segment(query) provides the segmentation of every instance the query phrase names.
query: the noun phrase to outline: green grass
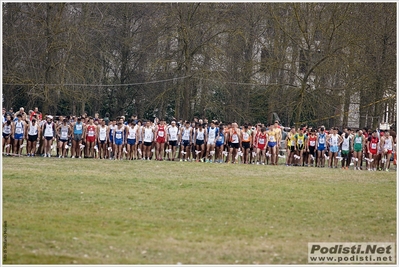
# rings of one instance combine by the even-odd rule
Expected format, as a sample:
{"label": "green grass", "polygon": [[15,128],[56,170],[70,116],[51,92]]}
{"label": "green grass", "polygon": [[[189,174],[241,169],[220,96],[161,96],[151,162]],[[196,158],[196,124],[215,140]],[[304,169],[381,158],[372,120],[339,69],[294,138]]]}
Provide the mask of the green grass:
{"label": "green grass", "polygon": [[7,221],[7,263],[24,264],[87,264],[198,264],[295,264],[307,264],[307,242],[396,242],[396,172],[376,172],[276,166],[238,165],[179,162],[118,161],[83,159],[34,158],[3,158],[3,220]]}

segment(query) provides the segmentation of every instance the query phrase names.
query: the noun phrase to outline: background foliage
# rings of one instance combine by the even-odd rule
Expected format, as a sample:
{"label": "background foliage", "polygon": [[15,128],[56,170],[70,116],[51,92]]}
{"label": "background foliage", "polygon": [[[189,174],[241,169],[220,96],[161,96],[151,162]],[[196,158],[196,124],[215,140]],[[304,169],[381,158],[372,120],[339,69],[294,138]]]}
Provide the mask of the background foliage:
{"label": "background foliage", "polygon": [[[3,3],[3,104],[6,108],[23,106],[30,109],[37,105],[44,113],[59,114],[104,113],[109,112],[111,116],[136,114],[140,117],[172,117],[190,119],[195,115],[225,121],[271,122],[275,112],[285,125],[303,122],[316,125],[339,126],[357,123],[361,126],[375,127],[381,121],[396,122],[396,3]],[[355,123],[349,114],[355,110]]]}

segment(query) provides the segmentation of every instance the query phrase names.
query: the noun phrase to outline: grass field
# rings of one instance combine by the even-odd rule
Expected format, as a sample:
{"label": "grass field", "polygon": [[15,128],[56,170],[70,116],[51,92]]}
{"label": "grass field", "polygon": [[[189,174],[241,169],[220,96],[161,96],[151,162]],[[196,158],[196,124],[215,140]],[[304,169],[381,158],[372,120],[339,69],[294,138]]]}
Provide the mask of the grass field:
{"label": "grass field", "polygon": [[3,158],[3,222],[7,224],[7,263],[33,264],[178,264],[303,264],[307,263],[307,242],[396,242],[396,172],[375,172],[277,166],[237,165],[179,162],[133,161],[118,161],[82,159],[34,158]]}

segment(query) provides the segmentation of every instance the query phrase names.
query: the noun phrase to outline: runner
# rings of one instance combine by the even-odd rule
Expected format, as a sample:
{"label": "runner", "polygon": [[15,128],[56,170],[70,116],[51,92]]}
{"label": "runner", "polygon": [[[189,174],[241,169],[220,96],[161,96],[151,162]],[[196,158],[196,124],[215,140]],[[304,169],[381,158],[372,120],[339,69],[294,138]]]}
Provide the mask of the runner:
{"label": "runner", "polygon": [[295,136],[295,142],[296,146],[295,150],[298,152],[299,160],[299,166],[303,167],[303,152],[308,149],[307,146],[307,138],[303,131],[303,127],[301,127],[300,126],[299,131]]}
{"label": "runner", "polygon": [[72,133],[72,150],[71,155],[72,153],[72,158],[81,158],[81,153],[82,155],[81,149],[83,133],[84,129],[84,125],[82,121],[81,117],[78,117],[75,122],[72,123],[71,126],[73,130]]}
{"label": "runner", "polygon": [[109,132],[108,126],[107,128],[105,120],[101,120],[101,125],[98,126],[96,135],[97,137],[97,141],[99,152],[99,158],[102,159],[106,159],[107,155],[107,146],[108,140],[107,136],[109,135],[108,130]]}
{"label": "runner", "polygon": [[[219,125],[219,128],[218,133],[216,138],[215,149],[216,158],[215,162],[219,163],[223,163],[223,152],[224,150],[225,140],[224,125]],[[217,126],[216,124],[215,126]]]}
{"label": "runner", "polygon": [[63,116],[56,116],[54,119],[55,126],[56,130],[55,142],[56,152],[56,157],[59,157],[61,153],[60,154],[60,149],[58,143],[59,145],[59,135],[57,134],[57,130],[60,125],[62,124]]}
{"label": "runner", "polygon": [[21,119],[22,121],[26,121],[27,115],[24,111],[24,108],[22,107],[20,107],[19,112],[18,110],[15,114],[14,122],[16,122],[18,119],[18,115],[21,115]]}
{"label": "runner", "polygon": [[259,128],[257,123],[256,125],[252,126],[251,129],[251,135],[252,141],[253,139],[252,145],[250,149],[250,164],[255,164],[257,161],[257,138],[258,134],[260,131],[260,126]]}
{"label": "runner", "polygon": [[227,161],[233,163],[231,164],[237,163],[239,163],[235,161],[238,159],[237,155],[240,148],[241,138],[240,139],[241,133],[237,123],[232,123],[232,126],[229,132],[230,140],[231,144],[229,147],[229,161]]}
{"label": "runner", "polygon": [[114,119],[113,120],[109,122],[108,131],[108,141],[107,156],[110,160],[115,159],[115,148],[114,136],[114,132],[117,126],[116,125],[117,121]]}
{"label": "runner", "polygon": [[38,154],[42,156],[44,156],[44,142],[43,137],[42,139],[44,133],[43,130],[43,125],[47,123],[46,118],[43,119],[38,121],[38,125],[40,129],[40,135],[38,140],[39,146],[36,151],[36,154]]}
{"label": "runner", "polygon": [[196,147],[196,133],[198,129],[198,122],[195,121],[195,118],[194,120],[191,124],[192,132],[191,145],[190,152],[191,156],[189,157],[193,160],[191,161],[195,161],[196,157],[197,154],[195,153]]}
{"label": "runner", "polygon": [[379,141],[378,134],[377,130],[374,130],[367,140],[368,158],[369,165],[368,170],[371,171],[376,171],[376,167],[378,163]]}
{"label": "runner", "polygon": [[174,160],[176,156],[176,147],[178,146],[178,142],[179,134],[180,134],[179,129],[176,125],[176,121],[174,119],[171,123],[171,124],[167,129],[167,139],[169,143],[169,147],[168,160],[170,160],[174,161]]}
{"label": "runner", "polygon": [[145,123],[145,127],[142,130],[143,150],[144,148],[143,155],[143,160],[150,160],[151,154],[151,147],[154,140],[154,135],[155,137],[154,131],[151,127],[151,123],[152,122],[148,121]]}
{"label": "runner", "polygon": [[56,130],[58,138],[59,158],[65,158],[66,154],[66,146],[68,145],[68,141],[71,134],[71,130],[68,124],[67,125],[67,120],[68,119],[64,118],[61,125],[58,126]]}
{"label": "runner", "polygon": [[214,121],[211,121],[210,126],[207,130],[207,134],[208,138],[207,143],[207,149],[206,147],[208,158],[207,156],[206,162],[208,162],[212,163],[212,159],[214,158],[215,151],[215,147],[216,139],[219,133],[219,128],[217,127],[216,126]]}
{"label": "runner", "polygon": [[342,169],[348,170],[350,165],[350,155],[353,149],[352,148],[353,146],[352,137],[349,132],[350,131],[347,131],[342,134],[342,142],[341,153],[342,161],[341,159],[342,165],[341,163]]}
{"label": "runner", "polygon": [[143,121],[139,120],[137,122],[138,139],[137,150],[137,156],[136,154],[137,159],[141,160],[142,158],[143,149],[142,134],[143,129],[142,122]]}
{"label": "runner", "polygon": [[156,160],[161,160],[162,162],[165,149],[165,143],[167,142],[166,125],[165,120],[162,119],[159,124],[156,128],[155,130],[156,136],[155,134],[156,146]]}
{"label": "runner", "polygon": [[295,136],[297,132],[295,126],[292,126],[290,130],[287,135],[287,165],[289,166],[293,166],[296,161],[296,158],[294,158],[294,155],[296,155],[296,143]]}
{"label": "runner", "polygon": [[[372,133],[371,129],[364,127],[362,133],[363,131],[363,151],[362,158],[365,157],[367,157],[368,154],[367,153],[368,149],[366,144],[368,139],[369,133],[370,131],[370,135]],[[361,160],[360,165],[360,170],[362,170],[363,160]],[[366,160],[366,169],[367,167],[367,163],[368,163]]]}
{"label": "runner", "polygon": [[178,146],[177,149],[177,157],[176,161],[177,160],[181,159],[181,154],[182,150],[180,148],[182,140],[181,138],[181,134],[180,134],[183,129],[184,129],[185,121],[183,123],[183,120],[181,119],[177,122],[177,126],[179,130],[178,141],[179,139],[177,146]]}
{"label": "runner", "polygon": [[30,120],[26,133],[27,131],[27,135],[26,139],[28,140],[27,143],[27,156],[30,157],[30,156],[34,157],[35,155],[37,141],[40,133],[40,128],[37,123],[37,121],[35,117],[33,117],[31,121]]}
{"label": "runner", "polygon": [[190,159],[190,146],[192,142],[192,129],[190,126],[190,122],[186,120],[185,125],[181,130],[180,132],[180,136],[181,144],[180,149],[182,152],[180,161],[186,161]]}
{"label": "runner", "polygon": [[125,125],[119,120],[117,120],[117,125],[113,132],[114,148],[115,148],[114,155],[114,159],[117,160],[122,160],[123,158],[123,147],[125,143],[125,133],[124,135],[125,129]]}
{"label": "runner", "polygon": [[32,120],[36,115],[36,118],[37,122],[42,120],[42,116],[38,109],[38,107],[35,107],[33,112],[30,115],[29,120],[32,121]]}
{"label": "runner", "polygon": [[68,155],[70,150],[71,150],[71,155],[72,153],[72,140],[73,128],[74,116],[72,119],[71,116],[66,116],[67,122],[68,125],[70,129],[70,133],[67,144],[69,144],[66,147],[66,155]]}
{"label": "runner", "polygon": [[342,138],[339,134],[338,136],[338,128],[334,127],[332,131],[332,135],[331,133],[328,140],[329,147],[330,145],[329,158],[330,162],[329,167],[332,168],[334,163],[334,168],[338,168],[337,166],[338,160],[338,156],[339,148],[342,142]]}
{"label": "runner", "polygon": [[6,120],[3,124],[3,132],[2,130],[3,138],[2,142],[3,146],[3,153],[6,153],[7,156],[10,156],[10,152],[12,145],[11,140],[11,136],[13,125],[13,121],[10,114],[6,116]]}
{"label": "runner", "polygon": [[[98,159],[99,157],[99,150],[98,135],[98,131],[97,133],[98,128],[101,124],[101,119],[98,118],[99,114],[97,113],[96,112],[94,120],[95,132],[95,138],[93,150],[93,158]],[[96,116],[97,114],[97,118]]]}
{"label": "runner", "polygon": [[[309,148],[309,143],[308,139],[310,135],[310,129],[306,126],[304,126],[303,129],[304,134],[307,141],[306,142],[307,148]],[[306,166],[307,168],[308,164],[309,154],[308,149],[307,149],[303,151],[303,160],[304,166]]]}
{"label": "runner", "polygon": [[[150,127],[153,131],[154,135],[154,139],[153,139],[150,151],[150,155],[149,158],[151,161],[153,157],[155,153],[154,154],[155,150],[156,143],[155,140],[155,133],[157,124],[154,122],[150,121]],[[165,150],[161,153],[163,153],[163,157],[165,157],[166,150],[166,146],[165,145]],[[167,128],[167,125],[166,126]]]}
{"label": "runner", "polygon": [[225,148],[224,154],[226,155],[225,162],[225,163],[229,163],[230,162],[229,160],[231,153],[229,153],[232,146],[230,132],[232,128],[232,124],[231,123],[227,123],[227,129],[225,131],[225,143],[224,150]]}
{"label": "runner", "polygon": [[357,130],[356,134],[354,138],[354,147],[353,145],[354,150],[354,154],[353,159],[355,160],[354,165],[354,170],[361,170],[360,167],[360,163],[362,160],[362,155],[364,140],[364,138],[362,130]]}
{"label": "runner", "polygon": [[87,157],[94,158],[94,149],[96,138],[96,126],[94,125],[94,121],[92,117],[90,117],[88,123],[87,127],[86,125],[84,140],[86,141],[85,144],[85,158]]}
{"label": "runner", "polygon": [[7,117],[6,109],[4,108],[2,108],[2,121],[3,119],[2,123],[4,124],[6,121],[6,115]]}
{"label": "runner", "polygon": [[247,124],[244,125],[244,129],[245,130],[241,131],[241,138],[240,136],[241,144],[240,148],[241,147],[243,155],[243,160],[241,161],[245,164],[249,164],[248,157],[249,159],[249,155],[248,154],[252,145],[253,141],[251,137],[252,137],[252,133]]}
{"label": "runner", "polygon": [[347,131],[351,140],[351,149],[348,155],[348,159],[349,165],[349,167],[351,163],[352,164],[353,149],[353,145],[354,135],[355,135],[353,130],[351,128],[347,128]]}
{"label": "runner", "polygon": [[138,159],[137,158],[137,150],[136,152],[137,147],[136,140],[138,133],[138,127],[134,121],[133,119],[129,119],[128,122],[128,126],[126,134],[128,135],[126,137],[127,141],[127,154],[128,160]]}
{"label": "runner", "polygon": [[43,126],[43,128],[42,133],[43,131],[43,135],[42,139],[44,140],[44,152],[43,156],[46,157],[51,157],[51,147],[55,138],[56,132],[55,123],[52,121],[53,117],[49,115],[48,114],[45,125],[44,123]]}
{"label": "runner", "polygon": [[266,127],[262,127],[259,132],[257,136],[256,146],[257,160],[258,158],[257,162],[258,166],[260,164],[265,165],[266,159],[266,145],[268,142],[268,137],[266,131]]}
{"label": "runner", "polygon": [[317,167],[325,167],[325,155],[326,145],[327,135],[325,132],[325,128],[321,126],[320,131],[317,136]]}
{"label": "runner", "polygon": [[278,120],[275,120],[273,130],[276,134],[275,133],[277,145],[276,146],[276,153],[274,161],[274,165],[278,165],[278,156],[280,151],[281,145],[282,135],[282,131],[280,127],[279,122]]}
{"label": "runner", "polygon": [[274,124],[270,125],[269,130],[267,133],[268,135],[268,153],[266,153],[266,160],[268,165],[268,156],[269,154],[270,158],[271,165],[275,165],[277,154],[276,155],[277,138],[277,134],[275,130],[274,129]]}
{"label": "runner", "polygon": [[198,124],[198,128],[195,133],[195,139],[196,149],[195,153],[196,157],[196,162],[200,162],[199,161],[203,162],[203,158],[204,154],[206,138],[206,132],[204,128],[203,130],[203,124]]}
{"label": "runner", "polygon": [[392,153],[393,148],[393,144],[394,144],[392,136],[390,136],[390,134],[389,130],[385,130],[385,133],[383,137],[381,137],[381,141],[382,159],[383,169],[388,172],[390,167],[390,161]]}
{"label": "runner", "polygon": [[308,164],[309,168],[311,165],[312,167],[316,165],[315,163],[315,159],[316,155],[315,156],[316,148],[316,142],[317,140],[316,131],[313,129],[310,130],[310,134],[308,137],[307,151],[308,153]]}
{"label": "runner", "polygon": [[22,149],[21,145],[22,145],[24,141],[24,137],[26,132],[26,125],[25,121],[22,120],[22,115],[19,113],[17,116],[17,121],[13,124],[12,131],[12,136],[14,137],[13,154],[19,156],[21,155],[21,151]]}

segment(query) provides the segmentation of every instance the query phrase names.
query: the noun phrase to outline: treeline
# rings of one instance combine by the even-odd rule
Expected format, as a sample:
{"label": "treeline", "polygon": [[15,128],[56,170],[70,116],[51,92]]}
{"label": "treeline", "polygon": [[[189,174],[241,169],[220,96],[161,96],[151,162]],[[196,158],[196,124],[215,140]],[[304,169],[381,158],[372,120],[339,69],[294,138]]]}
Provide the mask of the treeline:
{"label": "treeline", "polygon": [[7,108],[24,106],[28,109],[38,105],[44,113],[58,114],[109,113],[113,116],[137,114],[141,118],[160,117],[173,117],[187,119],[198,116],[225,121],[271,122],[275,113],[285,125],[305,122],[316,125],[339,126],[357,123],[361,126],[375,127],[381,121],[396,122],[396,3],[3,3],[3,106]]}

